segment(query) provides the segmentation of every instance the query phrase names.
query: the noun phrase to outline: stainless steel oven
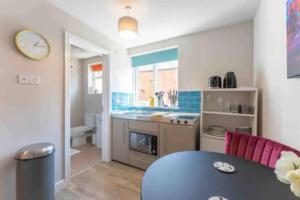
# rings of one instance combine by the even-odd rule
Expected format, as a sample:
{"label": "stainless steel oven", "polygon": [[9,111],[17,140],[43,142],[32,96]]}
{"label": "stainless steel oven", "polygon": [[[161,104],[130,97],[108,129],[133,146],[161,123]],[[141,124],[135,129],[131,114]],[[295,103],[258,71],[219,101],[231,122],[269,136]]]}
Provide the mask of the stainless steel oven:
{"label": "stainless steel oven", "polygon": [[130,132],[129,137],[129,148],[132,150],[156,156],[157,154],[157,136],[143,133],[134,132]]}

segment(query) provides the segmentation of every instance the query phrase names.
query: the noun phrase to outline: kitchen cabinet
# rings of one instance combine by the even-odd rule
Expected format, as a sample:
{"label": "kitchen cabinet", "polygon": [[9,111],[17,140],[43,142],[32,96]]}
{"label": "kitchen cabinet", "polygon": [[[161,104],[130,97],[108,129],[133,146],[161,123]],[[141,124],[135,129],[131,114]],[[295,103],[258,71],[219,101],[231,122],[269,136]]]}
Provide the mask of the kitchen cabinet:
{"label": "kitchen cabinet", "polygon": [[155,156],[142,153],[135,151],[129,150],[129,164],[138,168],[145,170],[157,159],[158,159],[158,156]]}
{"label": "kitchen cabinet", "polygon": [[157,135],[157,134],[159,130],[159,124],[155,122],[142,121],[134,120],[129,120],[129,128],[130,130],[134,130],[140,132],[144,132],[149,134],[150,132],[153,135]]}
{"label": "kitchen cabinet", "polygon": [[112,159],[123,163],[128,164],[129,162],[129,136],[128,125],[128,121],[127,119],[123,119],[113,118],[112,121]]}
{"label": "kitchen cabinet", "polygon": [[160,126],[159,139],[160,137],[160,156],[163,156],[172,153],[181,151],[196,150],[197,133],[197,129],[194,128],[194,126],[184,125],[171,124],[167,124],[161,123]]}
{"label": "kitchen cabinet", "polygon": [[[129,120],[129,134],[132,133],[136,133],[149,135],[154,136],[158,136],[159,128],[159,123],[153,122],[143,121],[133,120]],[[135,167],[146,170],[155,160],[159,158],[159,156],[155,155],[151,155],[146,153],[140,152],[133,150],[129,150],[129,165],[135,166]],[[156,143],[156,153],[158,150],[158,146]]]}
{"label": "kitchen cabinet", "polygon": [[221,153],[225,153],[225,139],[219,137],[207,135],[202,135],[201,140],[201,145],[200,145],[202,150],[205,151]]}

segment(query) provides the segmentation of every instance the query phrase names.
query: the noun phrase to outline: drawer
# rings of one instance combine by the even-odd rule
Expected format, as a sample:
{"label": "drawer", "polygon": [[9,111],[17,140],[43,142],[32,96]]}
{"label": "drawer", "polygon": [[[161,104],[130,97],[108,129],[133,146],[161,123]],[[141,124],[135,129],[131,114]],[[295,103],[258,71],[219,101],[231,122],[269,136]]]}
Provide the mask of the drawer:
{"label": "drawer", "polygon": [[200,145],[200,149],[203,151],[207,151],[220,153],[224,153],[225,151],[225,140],[221,138],[215,138],[208,136],[202,135],[201,138]]}
{"label": "drawer", "polygon": [[129,164],[135,167],[146,170],[157,158],[157,156],[154,156],[138,152],[130,150],[129,153]]}
{"label": "drawer", "polygon": [[154,133],[154,135],[157,135],[159,128],[159,127],[158,123],[154,122],[139,121],[135,120],[129,120],[129,129],[134,130],[140,131],[144,131],[146,133]]}

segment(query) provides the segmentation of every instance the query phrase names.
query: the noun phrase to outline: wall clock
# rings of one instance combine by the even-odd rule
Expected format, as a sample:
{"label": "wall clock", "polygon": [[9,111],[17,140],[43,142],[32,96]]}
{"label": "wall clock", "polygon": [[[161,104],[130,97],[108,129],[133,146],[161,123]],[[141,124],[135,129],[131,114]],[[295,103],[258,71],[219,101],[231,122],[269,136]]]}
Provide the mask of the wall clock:
{"label": "wall clock", "polygon": [[49,53],[50,55],[51,48],[49,43],[45,37],[39,33],[31,30],[23,30],[19,32],[18,32],[15,37],[15,44],[18,50],[24,55],[29,58],[33,60],[42,60],[48,57]]}

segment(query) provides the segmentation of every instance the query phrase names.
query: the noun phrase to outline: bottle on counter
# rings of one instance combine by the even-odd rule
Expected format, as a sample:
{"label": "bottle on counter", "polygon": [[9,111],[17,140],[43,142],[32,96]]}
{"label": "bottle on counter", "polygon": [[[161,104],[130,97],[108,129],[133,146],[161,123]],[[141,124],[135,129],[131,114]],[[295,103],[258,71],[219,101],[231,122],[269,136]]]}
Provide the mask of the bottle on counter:
{"label": "bottle on counter", "polygon": [[149,100],[149,105],[150,107],[154,107],[155,105],[155,98],[151,96]]}

